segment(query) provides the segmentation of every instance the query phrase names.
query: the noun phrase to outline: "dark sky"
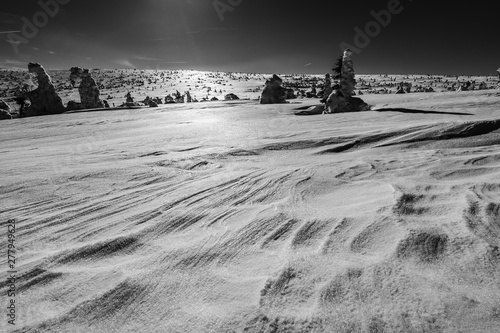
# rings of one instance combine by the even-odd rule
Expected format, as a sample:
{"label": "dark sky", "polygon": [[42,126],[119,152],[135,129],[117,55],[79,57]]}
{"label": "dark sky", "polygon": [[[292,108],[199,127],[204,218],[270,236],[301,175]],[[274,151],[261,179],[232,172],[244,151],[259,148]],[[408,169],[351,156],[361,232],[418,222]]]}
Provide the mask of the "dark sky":
{"label": "dark sky", "polygon": [[[360,74],[493,74],[500,65],[500,51],[498,17],[494,1],[381,0],[322,0],[294,1],[286,0],[40,0],[48,4],[61,1],[57,13],[53,5],[49,6],[52,15],[44,15],[38,0],[3,0],[0,9],[0,68],[25,68],[28,61],[40,62],[47,68],[65,69],[75,66],[94,68],[112,68],[187,69],[256,72],[267,73],[303,73],[322,74],[330,71],[336,59],[341,53],[341,43],[352,45],[356,50],[354,60],[356,72]],[[387,10],[389,6],[394,6],[389,23],[382,27],[370,13]],[[356,39],[355,27],[365,34],[368,23],[370,40]],[[26,22],[39,25],[35,33],[26,28]]]}

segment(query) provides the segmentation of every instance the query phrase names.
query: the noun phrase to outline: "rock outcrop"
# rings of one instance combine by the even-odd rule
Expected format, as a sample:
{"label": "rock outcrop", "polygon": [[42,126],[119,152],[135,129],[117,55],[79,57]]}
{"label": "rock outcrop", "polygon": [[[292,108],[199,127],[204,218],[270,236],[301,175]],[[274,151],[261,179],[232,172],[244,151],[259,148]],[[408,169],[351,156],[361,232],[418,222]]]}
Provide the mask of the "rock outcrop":
{"label": "rock outcrop", "polygon": [[38,85],[37,89],[23,93],[20,97],[29,100],[30,105],[20,110],[20,117],[28,117],[63,113],[65,109],[61,99],[58,95],[52,82],[50,77],[42,66],[37,63],[29,63],[28,68],[29,73],[33,73],[36,74]]}
{"label": "rock outcrop", "polygon": [[274,74],[272,78],[266,81],[266,85],[262,93],[260,100],[260,104],[271,104],[286,103],[286,98],[287,94],[286,89],[282,87],[283,80],[275,74]]}
{"label": "rock outcrop", "polygon": [[364,102],[361,98],[356,97],[348,96],[347,97],[343,96],[341,90],[334,90],[330,96],[327,101],[327,109],[326,113],[356,112],[359,111],[370,111],[370,106]]}
{"label": "rock outcrop", "polygon": [[12,119],[12,115],[10,113],[10,109],[9,105],[2,100],[0,100],[0,120],[8,119]]}
{"label": "rock outcrop", "polygon": [[11,119],[13,118],[11,114],[8,112],[4,110],[0,110],[0,120]]}
{"label": "rock outcrop", "polygon": [[326,101],[326,113],[354,112],[359,111],[366,111],[370,110],[370,106],[361,99],[353,96],[355,95],[354,89],[356,84],[352,57],[352,53],[348,48],[344,52],[342,59],[342,67],[340,75],[340,81],[339,85],[334,86],[332,92],[328,97]]}
{"label": "rock outcrop", "polygon": [[80,84],[78,88],[80,96],[82,109],[105,108],[104,104],[100,98],[100,92],[98,87],[94,79],[91,75],[88,69],[84,69],[77,67],[72,67],[70,70],[70,79],[73,86],[75,86],[77,80],[81,80]]}
{"label": "rock outcrop", "polygon": [[10,108],[8,104],[2,100],[0,98],[0,110],[4,110],[5,111],[10,112]]}

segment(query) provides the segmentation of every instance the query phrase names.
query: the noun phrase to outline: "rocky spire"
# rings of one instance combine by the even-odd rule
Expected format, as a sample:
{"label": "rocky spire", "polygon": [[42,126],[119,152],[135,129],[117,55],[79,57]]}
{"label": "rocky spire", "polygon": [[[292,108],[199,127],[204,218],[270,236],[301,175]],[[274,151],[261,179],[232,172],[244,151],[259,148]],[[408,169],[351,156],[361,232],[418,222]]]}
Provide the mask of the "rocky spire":
{"label": "rocky spire", "polygon": [[95,81],[92,77],[88,69],[83,69],[78,67],[74,67],[70,69],[71,70],[70,79],[73,85],[74,85],[77,80],[81,78],[81,82],[78,89],[80,94],[81,106],[85,109],[104,108],[104,104],[100,97],[100,92],[98,87]]}
{"label": "rocky spire", "polygon": [[333,87],[333,92],[326,98],[326,113],[353,112],[370,110],[370,106],[365,103],[362,99],[353,96],[356,83],[355,78],[351,50],[345,49],[341,62],[340,58],[334,70],[339,78],[339,85]]}
{"label": "rocky spire", "polygon": [[354,91],[356,83],[355,79],[354,68],[352,58],[352,51],[349,49],[345,49],[342,59],[342,67],[340,80],[340,84],[341,90],[345,97],[349,97],[354,95]]}
{"label": "rocky spire", "polygon": [[36,74],[38,83],[38,89],[23,93],[21,97],[29,100],[31,104],[26,110],[21,110],[22,116],[34,116],[54,114],[58,114],[65,111],[61,98],[58,95],[52,82],[50,77],[42,66],[37,63],[28,63],[28,72]]}

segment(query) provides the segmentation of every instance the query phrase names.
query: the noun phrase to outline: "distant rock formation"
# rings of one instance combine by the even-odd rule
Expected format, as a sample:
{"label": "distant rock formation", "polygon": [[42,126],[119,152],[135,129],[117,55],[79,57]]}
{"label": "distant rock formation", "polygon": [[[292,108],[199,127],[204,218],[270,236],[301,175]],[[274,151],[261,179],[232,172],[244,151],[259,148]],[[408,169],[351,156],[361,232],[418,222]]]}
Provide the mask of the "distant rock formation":
{"label": "distant rock formation", "polygon": [[125,95],[126,100],[126,104],[134,104],[134,100],[131,95],[130,92],[126,92],[128,93]]}
{"label": "distant rock formation", "polygon": [[225,99],[226,101],[229,100],[239,100],[239,97],[236,95],[232,93],[225,95]]}
{"label": "distant rock formation", "polygon": [[186,102],[188,103],[192,103],[192,101],[193,103],[192,98],[189,91],[186,91],[185,95],[186,97]]}
{"label": "distant rock formation", "polygon": [[403,87],[401,86],[400,85],[397,89],[396,94],[405,94],[405,91]]}
{"label": "distant rock formation", "polygon": [[170,94],[168,95],[164,98],[164,103],[167,104],[171,104],[175,103],[175,101],[173,97]]}
{"label": "distant rock formation", "polygon": [[184,103],[184,95],[181,95],[179,91],[176,91],[175,95],[174,93],[175,99],[175,103]]}
{"label": "distant rock formation", "polygon": [[143,102],[144,104],[149,106],[150,107],[158,107],[158,103],[155,100],[151,99],[148,95],[145,100]]}
{"label": "distant rock formation", "polygon": [[497,68],[498,77],[498,81],[500,84],[500,67],[498,70]]}
{"label": "distant rock formation", "polygon": [[486,82],[482,81],[479,85],[478,90],[487,90],[488,88],[488,84],[487,86]]}
{"label": "distant rock formation", "polygon": [[412,83],[406,82],[402,82],[398,85],[396,93],[398,94],[407,93],[411,93],[412,85]]}
{"label": "distant rock formation", "polygon": [[354,112],[359,111],[367,111],[371,108],[361,98],[353,97],[355,94],[354,89],[356,84],[352,56],[352,50],[346,49],[343,54],[339,85],[334,86],[332,92],[328,97],[326,101],[326,113]]}
{"label": "distant rock formation", "polygon": [[317,96],[317,90],[315,86],[312,86],[310,91],[306,92],[306,97],[309,98],[316,98]]}
{"label": "distant rock formation", "polygon": [[286,98],[287,94],[286,89],[282,87],[283,80],[275,74],[274,74],[272,78],[266,81],[265,87],[262,93],[260,100],[260,104],[271,104],[286,103]]}
{"label": "distant rock formation", "polygon": [[72,67],[70,70],[70,79],[73,86],[75,85],[77,80],[81,79],[81,82],[78,88],[80,96],[82,109],[105,108],[104,104],[100,98],[100,92],[98,87],[95,81],[92,77],[88,69],[84,69],[77,67]]}
{"label": "distant rock formation", "polygon": [[42,66],[37,63],[28,63],[28,72],[36,74],[38,83],[38,88],[34,90],[23,93],[19,98],[23,98],[29,100],[30,104],[26,109],[22,108],[20,111],[20,117],[28,117],[63,113],[65,109],[61,99],[58,95],[52,82],[50,77]]}
{"label": "distant rock formation", "polygon": [[132,97],[130,92],[127,92],[126,96],[125,94],[126,102],[121,105],[121,107],[138,107],[142,106],[142,104],[138,102],[134,102],[134,101],[133,97]]}

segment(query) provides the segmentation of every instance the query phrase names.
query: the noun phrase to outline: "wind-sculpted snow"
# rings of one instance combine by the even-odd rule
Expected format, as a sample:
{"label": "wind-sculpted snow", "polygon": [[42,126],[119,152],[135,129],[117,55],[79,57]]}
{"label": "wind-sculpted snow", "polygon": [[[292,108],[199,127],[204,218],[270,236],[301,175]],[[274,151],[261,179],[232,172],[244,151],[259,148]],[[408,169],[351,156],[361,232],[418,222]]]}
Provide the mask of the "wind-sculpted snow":
{"label": "wind-sculpted snow", "polygon": [[[196,105],[164,106],[154,109],[75,113],[31,119],[17,119],[0,124],[2,180],[0,184],[0,228],[6,228],[8,219],[16,219],[18,320],[15,332],[455,332],[491,332],[500,331],[500,152],[500,125],[497,95],[483,93],[435,94],[427,101],[421,96],[364,96],[376,111],[295,117],[296,104],[263,106],[251,101],[228,104],[219,101],[204,109]],[[4,278],[0,283],[2,294],[9,288]],[[5,238],[0,249],[5,252]]]}

